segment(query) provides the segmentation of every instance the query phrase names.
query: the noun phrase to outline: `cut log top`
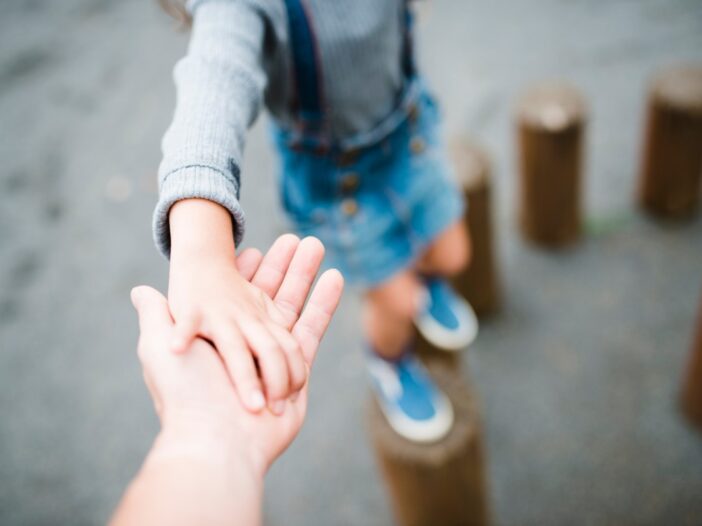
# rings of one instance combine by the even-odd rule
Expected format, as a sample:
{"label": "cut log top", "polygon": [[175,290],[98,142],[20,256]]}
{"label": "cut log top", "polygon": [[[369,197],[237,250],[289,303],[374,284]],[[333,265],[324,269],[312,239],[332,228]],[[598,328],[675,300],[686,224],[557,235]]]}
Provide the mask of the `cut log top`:
{"label": "cut log top", "polygon": [[450,147],[450,152],[453,160],[458,181],[465,191],[477,190],[483,188],[489,184],[489,162],[487,154],[468,139],[464,137],[452,139]]}
{"label": "cut log top", "polygon": [[668,69],[655,76],[652,85],[651,94],[660,102],[676,109],[702,115],[702,66],[683,65]]}
{"label": "cut log top", "polygon": [[517,108],[518,118],[521,124],[534,128],[539,128],[551,132],[561,131],[581,122],[585,119],[587,111],[585,102],[577,89],[568,83],[554,81],[533,86],[520,99]]}
{"label": "cut log top", "polygon": [[377,445],[386,457],[391,457],[401,462],[417,466],[434,467],[444,466],[447,460],[455,457],[465,452],[466,444],[471,444],[479,433],[479,419],[477,406],[474,393],[465,383],[464,379],[458,375],[435,369],[433,374],[434,378],[450,399],[455,413],[455,419],[453,428],[445,438],[435,443],[423,444],[412,442],[401,437],[393,431],[380,411],[375,399],[371,397],[369,410],[370,422],[370,432]]}

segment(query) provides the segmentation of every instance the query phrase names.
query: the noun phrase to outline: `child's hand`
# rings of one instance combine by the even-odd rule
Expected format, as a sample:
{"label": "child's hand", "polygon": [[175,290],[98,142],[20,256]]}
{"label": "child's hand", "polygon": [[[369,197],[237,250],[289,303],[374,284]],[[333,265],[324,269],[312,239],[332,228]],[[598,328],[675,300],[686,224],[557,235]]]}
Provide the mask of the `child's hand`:
{"label": "child's hand", "polygon": [[[258,411],[267,404],[276,415],[283,412],[286,399],[296,394],[306,382],[307,370],[300,346],[290,333],[297,313],[286,312],[285,305],[291,301],[284,298],[271,299],[272,293],[280,288],[287,269],[295,276],[293,257],[301,241],[293,235],[285,235],[278,239],[270,253],[261,263],[254,280],[250,283],[239,272],[233,252],[205,250],[181,250],[173,249],[169,284],[169,305],[176,323],[172,347],[175,352],[184,352],[198,335],[210,340],[219,352],[244,406],[251,411]],[[312,237],[302,242],[311,245],[305,252],[314,261],[298,262],[298,266],[302,264],[319,266],[324,252],[321,243]],[[245,256],[240,264],[247,265]]]}

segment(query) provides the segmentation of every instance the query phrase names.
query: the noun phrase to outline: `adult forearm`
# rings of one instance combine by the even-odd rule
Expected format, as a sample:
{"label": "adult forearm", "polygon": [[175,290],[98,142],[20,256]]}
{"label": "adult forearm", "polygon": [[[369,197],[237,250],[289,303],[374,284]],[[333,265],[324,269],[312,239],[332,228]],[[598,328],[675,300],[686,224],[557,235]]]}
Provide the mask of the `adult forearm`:
{"label": "adult forearm", "polygon": [[256,525],[261,523],[260,515],[263,487],[263,475],[258,473],[244,451],[240,451],[230,445],[237,443],[233,437],[213,436],[208,440],[183,438],[182,433],[164,431],[157,438],[140,471],[128,488],[111,521],[111,525],[155,524],[184,525],[202,524],[215,525]]}

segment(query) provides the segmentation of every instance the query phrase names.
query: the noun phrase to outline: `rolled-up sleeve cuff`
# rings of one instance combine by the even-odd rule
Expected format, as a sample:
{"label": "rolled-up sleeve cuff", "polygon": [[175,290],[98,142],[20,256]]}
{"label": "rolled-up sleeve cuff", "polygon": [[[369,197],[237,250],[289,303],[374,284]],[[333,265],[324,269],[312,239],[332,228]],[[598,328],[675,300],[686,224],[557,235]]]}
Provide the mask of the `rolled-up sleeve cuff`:
{"label": "rolled-up sleeve cuff", "polygon": [[214,168],[196,165],[180,168],[166,175],[161,182],[159,200],[154,211],[153,224],[153,232],[156,245],[159,250],[166,258],[170,258],[171,239],[168,216],[171,207],[179,200],[191,198],[202,198],[218,203],[229,211],[232,217],[233,230],[235,242],[238,247],[243,237],[245,226],[245,217],[238,199],[238,186],[235,180],[231,177]]}

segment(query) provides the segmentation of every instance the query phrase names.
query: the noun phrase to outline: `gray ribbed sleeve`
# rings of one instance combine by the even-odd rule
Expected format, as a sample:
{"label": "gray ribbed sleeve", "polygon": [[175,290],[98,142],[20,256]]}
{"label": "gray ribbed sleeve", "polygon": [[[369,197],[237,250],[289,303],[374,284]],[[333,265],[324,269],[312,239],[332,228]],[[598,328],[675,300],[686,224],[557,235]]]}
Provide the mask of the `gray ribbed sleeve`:
{"label": "gray ribbed sleeve", "polygon": [[154,215],[154,237],[159,250],[168,257],[170,253],[169,209],[176,201],[187,198],[204,198],[218,203],[228,209],[232,215],[236,242],[240,241],[244,231],[244,215],[239,203],[240,169],[246,132],[255,120],[261,105],[266,79],[263,67],[263,47],[265,35],[265,21],[261,12],[246,0],[197,2],[191,7],[194,17],[192,34],[187,55],[179,61],[174,70],[177,98],[173,121],[162,141],[163,160],[159,168],[159,198]]}

